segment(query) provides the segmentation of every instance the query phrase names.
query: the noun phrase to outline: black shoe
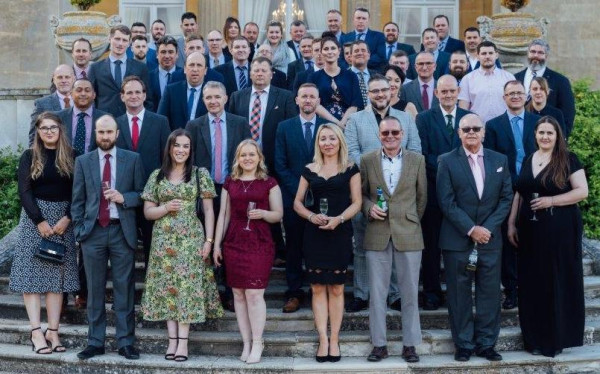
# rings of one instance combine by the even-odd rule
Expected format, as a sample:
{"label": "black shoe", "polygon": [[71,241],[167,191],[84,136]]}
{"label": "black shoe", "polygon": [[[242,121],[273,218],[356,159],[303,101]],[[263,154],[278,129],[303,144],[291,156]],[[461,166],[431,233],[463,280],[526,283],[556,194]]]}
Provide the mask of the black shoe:
{"label": "black shoe", "polygon": [[336,356],[330,355],[327,356],[329,362],[339,362],[341,358],[341,349],[339,343],[338,344],[338,349],[340,352],[340,354]]}
{"label": "black shoe", "polygon": [[387,350],[387,346],[382,346],[380,347],[374,347],[372,351],[368,357],[367,358],[368,361],[374,362],[378,362],[385,358],[389,357],[388,351]]}
{"label": "black shoe", "polygon": [[397,311],[401,311],[401,299],[397,299],[397,300],[393,302],[388,306],[392,309]]}
{"label": "black shoe", "polygon": [[469,361],[472,354],[472,351],[468,349],[462,348],[457,348],[456,353],[455,351],[454,357],[455,361],[464,362]]}
{"label": "black shoe", "polygon": [[369,306],[369,302],[365,300],[358,298],[354,298],[354,300],[347,305],[346,308],[346,312],[351,313],[357,312],[362,310],[366,310]]}
{"label": "black shoe", "polygon": [[402,353],[402,357],[406,362],[410,363],[414,363],[419,362],[419,357],[416,352],[416,350],[414,346],[404,346],[403,349]]}
{"label": "black shoe", "polygon": [[440,305],[439,301],[431,298],[425,298],[425,299],[423,302],[423,307],[422,305],[423,310],[430,310],[430,311],[439,309]]}
{"label": "black shoe", "polygon": [[537,355],[542,355],[541,349],[537,348],[534,348],[529,352],[533,355],[539,356]]}
{"label": "black shoe", "polygon": [[122,356],[123,356],[127,359],[131,360],[135,360],[140,358],[140,354],[138,350],[132,345],[128,345],[120,348],[119,347],[118,354]]}
{"label": "black shoe", "polygon": [[77,357],[82,360],[88,359],[98,355],[102,355],[105,354],[105,349],[104,347],[100,347],[89,345],[85,348],[85,349],[77,354]]}
{"label": "black shoe", "polygon": [[490,347],[477,352],[477,356],[485,358],[489,361],[501,361],[503,357],[492,348]]}
{"label": "black shoe", "polygon": [[516,295],[507,294],[503,303],[502,306],[503,309],[508,310],[516,308],[518,306],[517,299]]}

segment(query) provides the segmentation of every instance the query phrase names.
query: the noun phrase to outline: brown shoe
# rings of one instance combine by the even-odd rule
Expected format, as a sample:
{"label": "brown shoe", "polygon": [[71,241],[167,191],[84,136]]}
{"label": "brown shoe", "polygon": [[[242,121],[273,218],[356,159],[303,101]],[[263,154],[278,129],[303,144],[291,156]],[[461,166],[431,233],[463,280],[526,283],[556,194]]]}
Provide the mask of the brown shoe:
{"label": "brown shoe", "polygon": [[86,309],[87,305],[87,301],[85,297],[83,296],[78,296],[80,295],[76,296],[74,306],[75,304],[75,308],[80,309]]}
{"label": "brown shoe", "polygon": [[273,267],[278,268],[285,268],[286,264],[286,259],[276,258],[273,263]]}
{"label": "brown shoe", "polygon": [[416,353],[415,347],[413,346],[405,346],[403,347],[402,356],[403,358],[406,362],[411,363],[419,362],[419,357]]}
{"label": "brown shoe", "polygon": [[289,297],[282,309],[283,313],[292,313],[297,311],[300,307],[300,302],[299,298],[295,297]]}
{"label": "brown shoe", "polygon": [[367,358],[368,361],[373,362],[377,362],[389,357],[387,346],[383,346],[379,347],[374,347],[372,351],[368,357]]}

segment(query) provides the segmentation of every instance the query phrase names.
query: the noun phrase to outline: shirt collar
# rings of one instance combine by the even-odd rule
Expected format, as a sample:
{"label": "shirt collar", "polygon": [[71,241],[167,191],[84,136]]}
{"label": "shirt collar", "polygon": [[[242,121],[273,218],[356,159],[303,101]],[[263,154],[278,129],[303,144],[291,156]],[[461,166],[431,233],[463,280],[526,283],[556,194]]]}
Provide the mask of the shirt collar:
{"label": "shirt collar", "polygon": [[[536,71],[536,76],[541,77],[545,73],[546,67],[545,65],[544,67]],[[528,68],[528,72],[532,77],[533,75],[533,71],[529,66]]]}
{"label": "shirt collar", "polygon": [[362,71],[355,67],[356,66],[351,66],[350,69],[356,74],[360,73],[361,72],[370,77],[368,69],[366,66],[364,70],[362,70]]}
{"label": "shirt collar", "polygon": [[484,150],[483,144],[481,144],[479,149],[476,153],[472,153],[464,147],[463,148],[467,157],[471,158],[471,155],[475,154],[479,156],[479,157],[483,157],[484,155],[484,153],[483,148]]}
{"label": "shirt collar", "polygon": [[139,113],[135,115],[131,114],[128,112],[126,113],[128,118],[128,120],[131,124],[132,119],[134,116],[137,117],[140,123],[143,121],[144,116],[145,112],[145,108],[139,112]]}
{"label": "shirt collar", "polygon": [[384,161],[385,160],[393,162],[395,160],[401,160],[403,155],[403,151],[401,146],[399,153],[395,156],[392,158],[386,155],[383,148],[381,150],[381,157]]}
{"label": "shirt collar", "polygon": [[127,55],[125,54],[120,58],[118,58],[118,59],[111,54],[110,53],[109,58],[110,62],[113,63],[118,60],[123,62],[124,63],[125,63],[127,59]]}
{"label": "shirt collar", "polygon": [[106,154],[110,154],[111,155],[113,160],[117,159],[116,158],[116,146],[113,146],[109,151],[105,151],[100,148],[98,148],[99,156],[101,160],[105,157]]}
{"label": "shirt collar", "polygon": [[234,67],[234,68],[241,67],[246,67],[244,68],[249,69],[249,64],[247,60],[246,63],[241,65],[236,62],[238,61],[232,60]]}
{"label": "shirt collar", "polygon": [[[268,95],[270,90],[270,85],[268,85],[268,86],[261,90],[262,91]],[[251,95],[254,95],[257,90],[254,86],[252,86]]]}
{"label": "shirt collar", "polygon": [[161,67],[158,68],[160,73],[164,76],[166,76],[167,73],[171,73],[171,74],[175,72],[176,68],[175,64],[169,71],[165,70]]}
{"label": "shirt collar", "polygon": [[197,93],[198,92],[199,92],[204,82],[202,81],[199,85],[194,87],[195,86],[191,86],[189,82],[187,82],[187,92],[188,90],[188,93],[191,88],[195,88]]}
{"label": "shirt collar", "polygon": [[440,44],[445,43],[447,43],[450,37],[449,33],[444,39],[440,40]]}
{"label": "shirt collar", "polygon": [[311,122],[313,126],[317,123],[316,122],[317,117],[316,113],[314,113],[312,118],[308,119],[306,119],[301,115],[299,115],[300,121],[303,126],[306,122]]}
{"label": "shirt collar", "polygon": [[62,103],[66,97],[67,98],[71,99],[71,96],[69,95],[66,96],[61,94],[58,90],[56,91],[55,91],[57,95],[61,101]]}
{"label": "shirt collar", "polygon": [[524,115],[525,111],[524,108],[521,112],[516,115],[513,114],[508,111],[507,110],[507,114],[509,118],[509,120],[511,120],[515,117],[517,117],[524,121]]}
{"label": "shirt collar", "polygon": [[428,86],[428,88],[433,88],[435,80],[433,76],[432,76],[429,82],[423,82],[420,77],[417,77],[419,84],[419,85],[421,88],[422,89],[423,84],[427,84]]}
{"label": "shirt collar", "polygon": [[[226,115],[226,113],[224,110],[219,117],[219,118],[222,124],[223,123],[225,122]],[[216,117],[214,116],[210,113],[208,113],[209,124],[210,123],[211,125]]]}
{"label": "shirt collar", "polygon": [[81,110],[75,106],[73,106],[73,115],[76,116],[80,113],[85,113],[89,116],[91,117],[93,112],[93,103],[92,105],[84,111]]}
{"label": "shirt collar", "polygon": [[456,106],[454,106],[452,111],[451,112],[447,112],[440,104],[440,108],[444,117],[447,115],[452,115],[455,120],[456,116],[456,110],[457,112]]}

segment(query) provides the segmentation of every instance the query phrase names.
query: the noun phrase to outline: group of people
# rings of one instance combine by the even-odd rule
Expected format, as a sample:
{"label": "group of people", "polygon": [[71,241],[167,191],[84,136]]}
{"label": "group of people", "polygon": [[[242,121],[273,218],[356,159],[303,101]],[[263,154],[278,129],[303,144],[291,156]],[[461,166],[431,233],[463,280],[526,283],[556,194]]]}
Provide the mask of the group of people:
{"label": "group of people", "polygon": [[[11,270],[10,289],[23,294],[30,322],[32,350],[40,354],[65,351],[58,334],[60,314],[69,293],[76,292],[75,306],[87,309],[89,325],[87,347],[77,355],[84,360],[105,353],[107,267],[110,259],[118,353],[129,359],[140,358],[135,343],[133,256],[140,238],[145,251],[146,277],[140,312],[145,320],[167,322],[166,360],[187,361],[190,324],[222,317],[224,308],[235,312],[243,344],[240,359],[249,364],[259,362],[264,348],[263,333],[267,316],[264,295],[275,260],[285,264],[287,288],[283,312],[293,313],[303,305],[305,280],[310,284],[313,314],[319,342],[315,357],[318,362],[340,361],[340,331],[344,314],[368,309],[372,349],[368,361],[387,358],[386,307],[402,311],[403,359],[418,363],[417,346],[422,342],[419,309],[434,310],[447,303],[456,361],[468,361],[473,353],[492,361],[503,359],[495,349],[500,323],[500,310],[518,307],[526,351],[553,357],[564,348],[582,345],[585,314],[581,254],[582,220],[576,203],[588,197],[584,168],[566,146],[574,118],[573,95],[567,78],[546,67],[547,42],[535,39],[528,48],[528,67],[515,76],[499,67],[496,45],[480,39],[476,27],[465,30],[465,43],[448,36],[448,17],[438,15],[423,34],[421,53],[398,41],[398,25],[390,21],[381,32],[369,29],[369,10],[358,7],[353,14],[354,32],[341,33],[341,12],[332,9],[327,15],[328,30],[319,39],[306,34],[306,25],[298,20],[290,26],[291,41],[284,43],[282,24],[269,23],[265,43],[257,46],[258,25],[228,18],[223,29],[209,32],[206,50],[193,13],[182,15],[183,40],[166,35],[164,22],[157,20],[151,26],[152,43],[147,43],[145,24],[117,25],[110,32],[110,56],[90,65],[91,45],[85,38],[73,42],[73,66],[59,65],[53,73],[53,93],[35,101],[29,148],[21,157],[18,175],[21,201],[20,244]],[[59,262],[51,262],[37,255],[48,242],[65,250]],[[345,305],[344,290],[350,264],[353,268],[354,299]],[[225,272],[225,291],[220,296],[213,262]],[[49,328],[41,332],[41,294],[45,295]],[[442,293],[440,277],[442,257],[448,292]],[[472,313],[474,280],[476,314]]]}

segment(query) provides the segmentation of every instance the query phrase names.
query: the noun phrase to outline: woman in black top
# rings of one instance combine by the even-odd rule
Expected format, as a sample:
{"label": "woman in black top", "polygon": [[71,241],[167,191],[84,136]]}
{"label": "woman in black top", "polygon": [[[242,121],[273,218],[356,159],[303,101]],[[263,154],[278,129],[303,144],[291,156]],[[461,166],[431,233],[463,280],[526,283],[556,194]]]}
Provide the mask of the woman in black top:
{"label": "woman in black top", "polygon": [[570,129],[567,129],[562,111],[555,107],[548,105],[547,101],[550,91],[548,83],[545,77],[533,77],[530,86],[530,91],[531,100],[526,106],[526,110],[527,110],[541,117],[546,116],[550,116],[556,119],[560,126],[565,139],[567,139],[570,133]]}
{"label": "woman in black top", "polygon": [[403,85],[406,78],[404,73],[400,67],[393,65],[386,65],[382,71],[390,84],[391,96],[390,106],[395,109],[403,111],[411,115],[412,118],[415,119],[418,112],[414,104],[400,99],[401,90]]}
{"label": "woman in black top", "polygon": [[[70,209],[73,169],[73,153],[65,134],[63,125],[57,116],[49,112],[41,113],[35,123],[36,130],[32,147],[24,152],[20,160],[18,172],[18,189],[23,209],[21,214],[19,226],[19,247],[14,256],[10,277],[10,291],[23,293],[24,301],[32,330],[31,338],[32,348],[37,354],[49,354],[53,352],[64,352],[65,348],[61,345],[58,332],[63,292],[73,292],[79,290],[79,283],[77,271],[77,256],[70,216]],[[40,245],[42,238],[64,245],[65,249],[64,264],[57,264],[42,260],[33,255]],[[47,330],[42,334],[40,317],[41,311],[41,294],[45,295],[48,325]]]}

